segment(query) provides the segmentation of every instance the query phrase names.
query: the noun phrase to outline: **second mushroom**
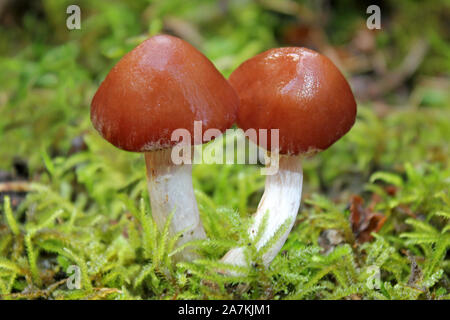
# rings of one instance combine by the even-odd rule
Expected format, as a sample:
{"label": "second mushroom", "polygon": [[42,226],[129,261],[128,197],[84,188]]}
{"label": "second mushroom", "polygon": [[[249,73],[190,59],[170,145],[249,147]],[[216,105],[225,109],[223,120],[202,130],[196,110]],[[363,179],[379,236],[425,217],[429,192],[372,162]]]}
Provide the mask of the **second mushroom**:
{"label": "second mushroom", "polygon": [[[350,87],[343,75],[328,58],[312,50],[296,47],[286,47],[266,51],[244,62],[231,74],[229,81],[240,97],[240,105],[238,113],[238,125],[243,129],[279,129],[279,138],[278,145],[268,139],[267,143],[259,143],[262,148],[279,151],[279,169],[277,173],[266,177],[265,190],[254,217],[254,221],[248,231],[250,239],[257,240],[255,244],[258,251],[264,249],[262,260],[266,267],[273,260],[285,242],[294,223],[300,206],[303,179],[302,160],[306,156],[326,149],[348,132],[355,122],[356,112],[356,103]],[[249,262],[244,247],[238,247],[231,250],[222,258],[222,262],[233,265],[246,266]],[[279,229],[285,231],[278,234],[275,242],[269,241]],[[263,221],[265,221],[263,232],[259,234]]]}

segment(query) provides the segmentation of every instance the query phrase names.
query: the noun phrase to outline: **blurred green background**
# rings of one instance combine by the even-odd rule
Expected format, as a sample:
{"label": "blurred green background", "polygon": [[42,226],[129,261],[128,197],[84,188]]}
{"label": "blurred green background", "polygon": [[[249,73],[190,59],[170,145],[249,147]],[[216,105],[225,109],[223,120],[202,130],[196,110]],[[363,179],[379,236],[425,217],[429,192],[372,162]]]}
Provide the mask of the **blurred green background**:
{"label": "blurred green background", "polygon": [[[98,85],[116,62],[127,52],[148,37],[160,33],[170,33],[185,39],[194,45],[213,61],[217,68],[227,76],[243,61],[262,51],[279,46],[304,46],[317,50],[330,57],[348,77],[360,105],[367,103],[376,114],[381,115],[394,109],[443,110],[449,103],[448,76],[450,70],[449,25],[449,1],[424,3],[410,0],[380,2],[382,30],[368,30],[366,26],[366,9],[371,1],[286,1],[282,0],[238,1],[227,0],[219,1],[200,0],[192,1],[76,1],[46,0],[40,1],[2,0],[0,7],[1,27],[0,32],[1,76],[0,103],[1,107],[0,132],[2,137],[0,167],[8,170],[14,157],[26,158],[33,171],[43,165],[38,150],[46,149],[53,155],[68,153],[73,138],[92,131],[88,116],[90,101]],[[66,8],[71,4],[78,4],[81,9],[81,30],[68,30]]]}
{"label": "blurred green background", "polygon": [[[224,286],[218,291],[181,276],[187,267],[177,269],[175,279],[155,273],[148,285],[141,265],[153,260],[135,248],[146,246],[145,241],[133,244],[129,232],[143,232],[128,220],[143,196],[148,207],[142,155],[122,152],[103,141],[93,129],[89,117],[90,102],[101,81],[120,58],[146,38],[159,33],[174,34],[199,48],[226,77],[243,61],[266,49],[282,46],[305,46],[329,56],[347,77],[358,101],[358,118],[353,130],[330,149],[305,162],[304,200],[298,222],[285,248],[294,252],[305,245],[318,247],[326,230],[338,230],[351,248],[343,253],[365,261],[366,255],[356,250],[357,237],[348,221],[351,195],[360,195],[373,206],[369,209],[388,217],[375,246],[391,246],[394,253],[379,265],[386,268],[382,278],[393,285],[379,296],[361,292],[361,297],[382,298],[418,298],[448,295],[448,230],[450,170],[449,161],[450,119],[450,1],[391,0],[387,1],[206,0],[124,1],[0,0],[0,201],[9,196],[13,210],[0,209],[0,268],[0,292],[21,294],[28,287],[37,296],[46,296],[40,290],[57,282],[69,261],[88,261],[85,271],[93,285],[85,283],[88,291],[72,297],[85,297],[93,287],[122,288],[100,296],[163,298],[175,293],[165,287],[172,281],[180,281],[177,297],[264,297],[323,298],[329,296],[340,298],[358,294],[356,278],[347,284],[335,274],[335,280],[320,277],[307,287],[311,291],[300,291],[312,276],[326,269],[337,260],[326,260],[322,266],[283,265],[284,271],[304,273],[304,278],[281,276],[264,278],[274,293],[267,297],[255,288],[237,293]],[[237,219],[247,219],[254,210],[262,193],[264,180],[255,166],[225,165],[196,165],[194,169],[194,186],[209,238],[240,241],[245,231],[232,223]],[[406,286],[412,278],[409,268],[411,254],[419,257],[425,275],[419,291],[395,291],[395,285]],[[366,7],[375,3],[381,7],[381,30],[368,30]],[[81,30],[68,30],[66,7],[76,3],[81,9]],[[426,232],[407,219],[422,221],[439,235],[426,241],[402,234]],[[212,258],[220,258],[226,247],[209,251]],[[19,225],[15,231],[8,219],[11,215]],[[72,248],[71,254],[63,253],[62,247]],[[318,250],[310,256],[322,257]],[[97,261],[99,266],[89,265],[89,261]],[[67,297],[69,293],[59,293],[59,297]],[[135,291],[126,288],[131,282]]]}

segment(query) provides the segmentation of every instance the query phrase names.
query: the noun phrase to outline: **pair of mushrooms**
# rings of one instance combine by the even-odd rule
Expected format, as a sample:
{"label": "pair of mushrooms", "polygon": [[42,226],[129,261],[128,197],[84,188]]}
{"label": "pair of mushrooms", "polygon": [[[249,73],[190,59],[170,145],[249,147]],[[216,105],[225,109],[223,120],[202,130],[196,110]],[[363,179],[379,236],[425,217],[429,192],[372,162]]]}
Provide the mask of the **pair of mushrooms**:
{"label": "pair of mushrooms", "polygon": [[[144,153],[147,169],[148,189],[151,202],[152,216],[161,230],[171,212],[175,211],[169,229],[171,236],[182,233],[177,245],[206,237],[200,218],[192,184],[192,164],[175,165],[171,159],[172,148],[178,143],[170,138],[173,131],[180,128],[187,129],[191,134],[191,145],[200,144],[207,141],[194,141],[194,121],[201,121],[203,131],[212,128],[218,129],[222,133],[236,122],[243,129],[279,129],[279,169],[277,173],[266,178],[265,190],[256,212],[254,222],[248,231],[253,240],[266,214],[264,232],[256,244],[257,249],[263,247],[283,224],[290,223],[285,232],[263,257],[264,264],[268,266],[283,246],[294,223],[300,205],[302,188],[302,159],[304,155],[327,149],[353,126],[356,114],[356,103],[349,85],[341,73],[329,59],[309,49],[294,47],[271,49],[246,61],[235,70],[227,81],[207,58],[187,42],[172,36],[158,35],[145,41],[126,55],[114,66],[100,86],[93,99],[91,107],[91,120],[97,131],[110,143],[123,150]],[[221,260],[225,263],[243,266],[247,264],[244,248],[233,248]],[[187,248],[178,255],[177,259],[193,260],[196,256],[195,252]],[[271,150],[270,138],[262,147]]]}

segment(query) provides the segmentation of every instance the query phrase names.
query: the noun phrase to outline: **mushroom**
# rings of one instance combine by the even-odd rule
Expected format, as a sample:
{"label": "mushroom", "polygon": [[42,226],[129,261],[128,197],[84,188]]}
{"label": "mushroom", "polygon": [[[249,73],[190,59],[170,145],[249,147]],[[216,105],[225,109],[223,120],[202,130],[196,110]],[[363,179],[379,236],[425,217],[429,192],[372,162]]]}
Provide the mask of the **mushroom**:
{"label": "mushroom", "polygon": [[[343,75],[328,58],[312,50],[296,47],[288,47],[268,50],[244,62],[231,74],[229,81],[239,95],[240,101],[237,124],[244,130],[255,129],[279,130],[279,141],[273,141],[268,137],[267,142],[253,141],[271,152],[279,152],[278,172],[266,177],[265,190],[254,217],[253,223],[248,231],[250,239],[254,240],[257,251],[264,249],[262,259],[265,266],[269,265],[283,246],[294,223],[300,205],[303,179],[302,161],[304,157],[326,149],[348,132],[355,122],[356,112],[356,103],[350,87]],[[236,247],[227,252],[221,261],[228,264],[244,266],[248,263],[244,247]],[[275,242],[269,241],[276,233],[278,238]],[[264,220],[264,228],[260,229]]]}
{"label": "mushroom", "polygon": [[[201,222],[192,184],[192,162],[186,161],[178,166],[172,160],[172,151],[178,142],[173,140],[172,134],[178,129],[187,130],[189,135],[187,144],[203,144],[203,136],[194,139],[194,122],[201,121],[201,131],[213,128],[221,134],[235,122],[239,100],[236,93],[227,81],[207,58],[190,44],[176,37],[165,35],[159,35],[148,39],[124,56],[112,69],[101,84],[92,101],[91,108],[91,122],[102,137],[115,146],[127,151],[144,153],[147,171],[148,189],[151,203],[152,215],[159,229],[163,228],[169,215],[174,212],[169,231],[171,237],[182,232],[177,244],[181,245],[191,240],[205,238],[205,232]],[[193,260],[197,255],[191,250],[185,249],[175,259]]]}

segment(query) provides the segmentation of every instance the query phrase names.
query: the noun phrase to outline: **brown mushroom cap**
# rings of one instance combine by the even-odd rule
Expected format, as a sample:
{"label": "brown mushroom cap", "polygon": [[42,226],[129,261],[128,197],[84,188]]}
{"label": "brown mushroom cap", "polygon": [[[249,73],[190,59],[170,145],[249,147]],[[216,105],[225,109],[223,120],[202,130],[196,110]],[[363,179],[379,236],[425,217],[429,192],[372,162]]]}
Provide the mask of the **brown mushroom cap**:
{"label": "brown mushroom cap", "polygon": [[183,128],[190,131],[193,144],[194,121],[202,121],[202,129],[216,128],[223,132],[235,122],[239,98],[227,81],[207,58],[190,44],[178,38],[161,34],[145,41],[126,55],[114,66],[100,86],[92,101],[91,108],[91,120],[94,126],[105,139],[117,147],[129,151],[142,152],[168,148],[178,143],[171,140],[171,134],[176,129]]}
{"label": "brown mushroom cap", "polygon": [[[252,128],[257,129],[279,129],[279,146],[281,154],[295,154],[311,152],[326,149],[346,133],[354,125],[356,114],[356,103],[350,87],[345,78],[333,63],[326,57],[312,50],[296,47],[287,47],[268,50],[244,62],[231,75],[229,81],[240,97],[240,106],[238,112],[238,125],[245,130]],[[270,133],[264,148],[271,149]]]}

